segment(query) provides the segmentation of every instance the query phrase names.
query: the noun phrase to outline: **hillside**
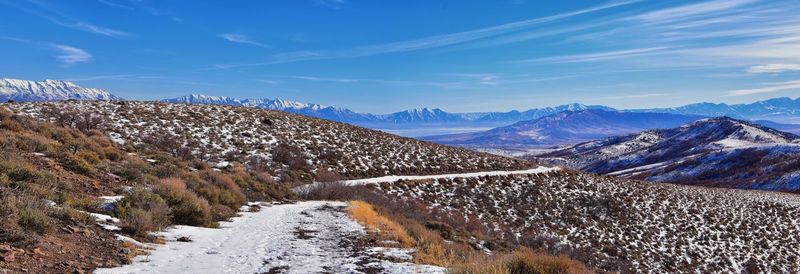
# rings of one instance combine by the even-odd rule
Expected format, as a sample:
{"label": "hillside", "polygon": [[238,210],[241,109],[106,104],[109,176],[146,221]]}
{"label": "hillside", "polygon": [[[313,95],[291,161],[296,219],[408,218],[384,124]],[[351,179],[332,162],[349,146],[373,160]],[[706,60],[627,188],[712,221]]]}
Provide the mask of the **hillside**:
{"label": "hillside", "polygon": [[409,250],[385,241],[371,240],[374,229],[351,217],[346,203],[314,202],[294,203],[298,196],[291,191],[288,184],[279,182],[267,171],[236,163],[224,168],[216,168],[188,155],[177,156],[157,143],[144,143],[133,146],[116,143],[98,129],[88,117],[67,109],[52,110],[66,115],[71,119],[55,121],[66,126],[43,122],[5,110],[5,103],[0,109],[0,254],[0,273],[85,273],[97,270],[102,273],[160,272],[172,267],[181,271],[212,273],[228,271],[270,273],[290,271],[302,273],[323,271],[401,273],[422,269],[427,272],[443,273],[442,267],[413,263]]}
{"label": "hillside", "polygon": [[702,117],[672,114],[622,112],[591,109],[579,111],[567,111],[528,121],[518,122],[514,124],[481,132],[423,137],[421,139],[443,144],[480,148],[502,148],[511,149],[553,146],[567,144],[573,144],[599,138],[631,133],[654,128],[668,128],[701,118]]}
{"label": "hillside", "polygon": [[567,166],[590,172],[652,181],[740,188],[750,188],[789,191],[800,191],[800,158],[796,157],[800,151],[799,136],[751,123],[726,117],[701,120],[672,129],[644,131],[640,133],[588,142],[565,148],[546,154],[537,156],[540,161]]}
{"label": "hillside", "polygon": [[430,210],[457,214],[470,223],[480,222],[489,234],[501,234],[509,242],[570,257],[602,270],[629,273],[793,273],[800,271],[799,242],[794,239],[800,229],[796,217],[800,212],[800,199],[793,194],[693,187],[632,181],[565,171],[557,171],[553,173],[472,178],[458,178],[417,181],[401,181],[376,185],[375,191],[396,199],[423,204]]}
{"label": "hillside", "polygon": [[55,80],[47,80],[40,82],[26,80],[8,79],[0,79],[0,102],[5,102],[10,100],[17,101],[36,101],[67,100],[71,99],[76,100],[113,100],[119,98],[102,89],[88,88],[84,88],[70,82]]}
{"label": "hillside", "polygon": [[208,105],[195,105],[149,102],[57,102],[53,103],[19,103],[7,105],[16,112],[61,124],[71,122],[64,117],[63,113],[74,113],[68,116],[87,116],[91,126],[105,132],[118,144],[135,147],[144,144],[154,144],[180,158],[196,157],[224,169],[232,162],[244,163],[255,169],[268,171],[286,182],[310,182],[319,169],[327,170],[348,178],[370,177],[387,175],[422,174],[491,170],[520,169],[530,165],[525,161],[500,157],[459,148],[442,146],[340,123],[277,111],[243,107]]}
{"label": "hillside", "polygon": [[86,127],[84,121],[65,127],[36,121],[25,116],[7,112],[4,103],[0,110],[0,214],[0,272],[21,273],[81,273],[100,267],[113,267],[128,263],[136,256],[143,254],[142,247],[134,238],[140,241],[157,241],[149,233],[174,224],[201,226],[217,226],[218,222],[232,217],[246,200],[279,201],[295,196],[286,185],[276,183],[268,173],[246,170],[239,166],[224,170],[215,170],[204,163],[190,159],[179,159],[153,145],[122,148],[116,145],[100,131]]}

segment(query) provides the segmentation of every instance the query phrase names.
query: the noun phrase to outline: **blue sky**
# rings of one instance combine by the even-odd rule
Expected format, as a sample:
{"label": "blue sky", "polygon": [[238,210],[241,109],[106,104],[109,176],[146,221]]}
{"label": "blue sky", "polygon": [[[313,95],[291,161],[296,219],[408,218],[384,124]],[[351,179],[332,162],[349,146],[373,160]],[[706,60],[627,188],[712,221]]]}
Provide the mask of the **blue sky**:
{"label": "blue sky", "polygon": [[217,1],[86,0],[80,1],[0,0],[0,77],[40,80],[46,79],[68,79],[83,86],[104,88],[130,99],[158,99],[193,93],[239,97],[280,98],[346,107],[361,112],[385,113],[423,106],[440,107],[449,111],[500,111],[549,106],[574,102],[629,108],[673,106],[703,101],[741,103],[782,96],[800,97],[800,4],[796,1],[741,0],[679,1],[535,1],[531,0],[459,1],[381,1],[351,0]]}

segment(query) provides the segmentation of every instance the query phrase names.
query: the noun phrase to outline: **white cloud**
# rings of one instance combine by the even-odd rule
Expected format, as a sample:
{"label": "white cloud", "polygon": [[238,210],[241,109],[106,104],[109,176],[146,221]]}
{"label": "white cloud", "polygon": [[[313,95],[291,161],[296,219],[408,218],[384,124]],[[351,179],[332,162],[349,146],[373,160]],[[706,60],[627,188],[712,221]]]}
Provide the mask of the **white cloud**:
{"label": "white cloud", "polygon": [[261,47],[268,47],[268,46],[262,43],[254,41],[247,36],[248,35],[229,33],[223,33],[225,34],[220,34],[219,37],[228,41],[236,43],[247,44],[256,46]]}
{"label": "white cloud", "polygon": [[800,64],[767,64],[765,65],[759,65],[750,67],[747,71],[750,73],[778,73],[792,71],[800,71]]}
{"label": "white cloud", "polygon": [[56,56],[64,65],[69,66],[80,63],[86,63],[92,60],[92,55],[82,49],[70,46],[58,44],[51,44],[52,48],[60,53],[60,54]]}
{"label": "white cloud", "polygon": [[778,83],[774,83],[764,87],[759,88],[747,89],[734,90],[730,91],[722,97],[740,96],[751,95],[756,94],[778,92],[788,90],[800,89],[800,80],[796,80],[794,81],[789,81]]}

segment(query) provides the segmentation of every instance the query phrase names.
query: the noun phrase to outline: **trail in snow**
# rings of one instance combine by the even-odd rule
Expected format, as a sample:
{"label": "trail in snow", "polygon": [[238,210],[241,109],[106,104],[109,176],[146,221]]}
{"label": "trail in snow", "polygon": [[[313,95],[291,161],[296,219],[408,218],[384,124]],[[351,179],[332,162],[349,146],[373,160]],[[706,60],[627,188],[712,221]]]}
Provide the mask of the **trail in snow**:
{"label": "trail in snow", "polygon": [[[246,212],[229,222],[222,222],[220,229],[178,226],[161,233],[169,242],[165,245],[157,245],[150,255],[138,258],[132,264],[116,268],[96,270],[96,273],[321,273],[443,273],[444,269],[432,266],[417,265],[406,262],[391,262],[379,259],[381,249],[366,250],[358,245],[359,239],[365,235],[364,228],[346,215],[342,210],[347,204],[340,202],[311,201],[292,204],[265,206],[258,212]],[[182,236],[191,238],[192,242],[179,242],[175,240]],[[395,253],[399,250],[383,250]]]}
{"label": "trail in snow", "polygon": [[523,174],[532,174],[543,173],[561,169],[558,167],[548,167],[540,166],[535,168],[526,170],[502,171],[489,171],[483,172],[461,173],[434,175],[423,175],[415,176],[417,175],[401,176],[395,175],[363,179],[358,179],[342,181],[342,183],[350,185],[372,184],[390,182],[395,182],[399,180],[415,180],[438,179],[465,178],[471,177],[492,176],[512,175]]}

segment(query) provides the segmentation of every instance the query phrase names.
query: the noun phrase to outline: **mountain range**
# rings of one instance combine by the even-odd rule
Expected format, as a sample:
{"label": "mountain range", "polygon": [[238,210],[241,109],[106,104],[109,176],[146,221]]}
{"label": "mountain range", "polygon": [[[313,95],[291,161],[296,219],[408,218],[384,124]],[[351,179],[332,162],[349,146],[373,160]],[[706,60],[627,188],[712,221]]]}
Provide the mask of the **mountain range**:
{"label": "mountain range", "polygon": [[105,90],[93,88],[84,88],[70,82],[49,79],[41,82],[25,80],[11,79],[0,79],[0,101],[38,101],[67,100],[71,99],[78,100],[113,100],[119,98]]}
{"label": "mountain range", "polygon": [[624,136],[614,137],[582,143],[534,157],[537,161],[575,168],[590,172],[650,181],[741,188],[748,188],[800,192],[800,147],[800,137],[794,134],[783,132],[757,124],[727,117],[716,117],[696,121],[670,129],[649,130]]}
{"label": "mountain range", "polygon": [[451,113],[437,108],[423,108],[413,109],[387,114],[357,113],[349,109],[277,99],[242,99],[220,96],[212,96],[196,94],[192,94],[170,99],[163,99],[162,102],[196,104],[213,104],[237,106],[244,106],[286,111],[330,120],[372,127],[395,126],[418,124],[436,125],[449,124],[488,124],[501,125],[523,120],[529,120],[565,111],[576,111],[590,109],[603,109],[609,110],[613,108],[602,106],[577,104],[577,103],[562,105],[554,107],[538,108],[525,111],[491,112]]}
{"label": "mountain range", "polygon": [[748,104],[739,104],[711,103],[706,102],[686,105],[681,107],[667,108],[641,109],[634,109],[628,111],[643,112],[650,112],[688,114],[710,116],[725,116],[755,120],[768,120],[782,122],[800,122],[800,98],[793,99],[786,97],[780,97]]}
{"label": "mountain range", "polygon": [[632,112],[625,112],[595,109],[588,109],[579,111],[565,111],[532,120],[518,122],[511,125],[495,128],[487,131],[467,133],[420,137],[421,139],[437,143],[478,148],[515,149],[521,149],[535,147],[548,147],[566,144],[573,144],[595,139],[631,133],[654,128],[670,128],[703,118],[704,116],[660,113]]}

